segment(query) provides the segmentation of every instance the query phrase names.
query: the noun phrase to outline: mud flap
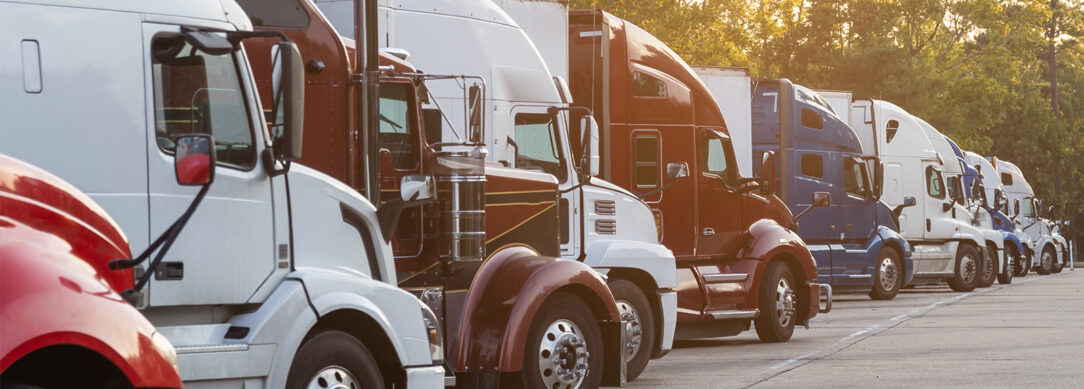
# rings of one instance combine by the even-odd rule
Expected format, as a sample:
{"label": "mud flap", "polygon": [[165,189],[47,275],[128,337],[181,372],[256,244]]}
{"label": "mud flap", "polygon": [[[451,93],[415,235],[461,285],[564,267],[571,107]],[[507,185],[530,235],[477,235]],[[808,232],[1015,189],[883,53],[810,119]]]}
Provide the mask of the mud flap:
{"label": "mud flap", "polygon": [[627,355],[624,351],[626,342],[626,333],[631,327],[631,323],[622,320],[621,322],[607,321],[600,321],[599,325],[603,338],[604,353],[605,359],[603,369],[602,382],[602,386],[618,387],[623,386],[627,383]]}

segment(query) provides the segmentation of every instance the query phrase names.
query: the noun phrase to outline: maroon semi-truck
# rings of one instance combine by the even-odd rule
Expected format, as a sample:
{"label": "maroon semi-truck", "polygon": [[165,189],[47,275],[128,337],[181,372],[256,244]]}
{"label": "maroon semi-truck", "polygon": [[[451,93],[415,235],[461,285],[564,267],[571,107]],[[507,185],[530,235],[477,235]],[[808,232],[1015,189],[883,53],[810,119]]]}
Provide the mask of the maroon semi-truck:
{"label": "maroon semi-truck", "polygon": [[[393,242],[398,286],[416,294],[442,321],[448,384],[466,388],[485,387],[541,387],[545,376],[559,375],[561,384],[572,388],[625,383],[624,337],[627,331],[604,279],[582,262],[560,260],[556,179],[550,174],[484,163],[485,147],[480,141],[481,115],[468,115],[467,123],[450,123],[439,110],[422,108],[427,99],[425,83],[452,78],[468,84],[483,82],[473,76],[440,76],[425,74],[393,54],[365,50],[365,44],[341,37],[309,0],[282,0],[269,2],[240,1],[258,31],[281,33],[298,45],[306,64],[304,153],[300,162],[329,174],[383,204],[379,212],[385,237]],[[396,210],[395,201],[378,193],[398,193],[402,176],[430,175],[437,186],[437,198],[430,205]],[[270,107],[270,47],[274,39],[245,41],[247,54],[259,83],[264,107]],[[378,100],[380,116],[373,124],[360,114],[366,101],[366,78],[379,80]],[[455,125],[463,139],[441,139],[442,126]],[[485,88],[464,87],[465,96],[481,101]],[[373,73],[362,72],[362,65],[375,58],[381,68]],[[556,369],[541,369],[540,359],[561,360]],[[379,167],[366,166],[364,155],[379,154]],[[360,28],[355,37],[376,33]],[[367,20],[357,26],[372,26]]]}
{"label": "maroon semi-truck", "polygon": [[[754,324],[761,341],[788,341],[796,324],[807,326],[816,313],[830,311],[831,295],[829,286],[818,284],[815,261],[794,230],[794,216],[773,193],[774,169],[768,168],[760,175],[766,179],[740,177],[726,124],[718,104],[691,68],[675,53],[651,34],[624,20],[598,10],[570,11],[568,38],[569,82],[575,105],[590,107],[600,124],[601,177],[640,195],[653,209],[660,241],[673,251],[677,260],[678,294],[678,338],[694,338],[736,335]],[[827,291],[828,306],[820,309],[821,291]],[[774,155],[767,155],[764,167],[774,166]],[[818,198],[813,204],[824,205],[827,198]]]}

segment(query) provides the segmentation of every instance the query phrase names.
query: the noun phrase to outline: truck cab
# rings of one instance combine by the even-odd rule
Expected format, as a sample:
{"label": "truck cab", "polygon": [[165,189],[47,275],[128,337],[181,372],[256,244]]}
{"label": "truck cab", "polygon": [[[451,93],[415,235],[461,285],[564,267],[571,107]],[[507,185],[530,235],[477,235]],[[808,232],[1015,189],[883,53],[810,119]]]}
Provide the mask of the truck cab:
{"label": "truck cab", "polygon": [[[796,324],[805,325],[818,313],[822,286],[817,283],[816,264],[801,238],[790,229],[793,219],[789,209],[770,191],[751,183],[739,175],[733,142],[717,103],[690,67],[662,42],[633,24],[599,10],[580,10],[569,12],[568,55],[573,103],[586,106],[601,120],[599,134],[600,176],[640,197],[651,208],[658,231],[658,240],[673,251],[677,260],[678,300],[678,337],[691,338],[737,335],[755,325],[762,341],[788,341]],[[572,139],[579,139],[586,130],[572,128]]]}
{"label": "truck cab", "polygon": [[[901,235],[895,218],[887,204],[880,200],[882,186],[876,168],[879,162],[876,156],[864,157],[862,144],[857,134],[820,94],[784,79],[762,79],[752,81],[752,161],[755,171],[767,152],[778,156],[775,175],[779,178],[775,193],[792,211],[804,215],[797,223],[797,231],[817,261],[819,282],[831,284],[834,289],[861,289],[877,300],[893,299],[904,285],[910,283],[913,271],[910,246]],[[817,193],[827,194],[831,199],[830,206],[813,208],[812,200]],[[849,119],[849,109],[842,114]]]}
{"label": "truck cab", "polygon": [[0,154],[0,269],[0,328],[4,329],[0,342],[0,382],[15,387],[100,387],[181,388],[175,348],[135,309],[117,294],[133,285],[133,271],[111,271],[108,266],[109,261],[131,257],[127,239],[113,220],[98,204],[70,184],[47,172],[19,160]]}
{"label": "truck cab", "polygon": [[1023,175],[1021,170],[1013,163],[993,157],[990,162],[995,166],[1000,177],[1007,203],[1015,225],[1031,238],[1032,243],[1030,250],[1033,254],[1024,271],[1025,274],[1033,268],[1042,276],[1051,273],[1058,264],[1064,264],[1062,245],[1058,238],[1052,234],[1051,226],[1041,218],[1042,202],[1035,198],[1034,191]]}
{"label": "truck cab", "polygon": [[948,280],[950,287],[957,291],[971,291],[977,286],[983,251],[987,250],[984,235],[970,223],[959,219],[967,210],[950,192],[946,186],[946,175],[952,177],[962,175],[962,169],[953,155],[948,164],[931,139],[926,124],[900,107],[885,101],[869,99],[857,99],[852,103],[851,124],[862,139],[872,139],[874,154],[883,164],[882,198],[897,215],[901,234],[911,244],[915,283]]}
{"label": "truck cab", "polygon": [[[397,288],[391,246],[385,243],[374,205],[350,187],[301,163],[304,67],[295,44],[279,38],[268,58],[274,63],[274,104],[263,105],[242,42],[258,36],[241,7],[234,2],[213,0],[118,4],[104,1],[81,2],[78,7],[39,3],[0,3],[0,35],[8,48],[22,46],[24,55],[0,55],[3,80],[33,80],[2,91],[0,151],[47,169],[82,190],[111,214],[140,256],[116,265],[135,271],[135,285],[122,293],[177,350],[180,375],[187,387],[253,386],[270,388],[304,386],[332,377],[364,386],[435,387],[443,384],[441,331],[430,309],[409,293]],[[181,140],[201,137],[207,180],[196,187],[184,185],[174,160],[194,149]],[[408,198],[424,199],[433,193],[415,186]]]}

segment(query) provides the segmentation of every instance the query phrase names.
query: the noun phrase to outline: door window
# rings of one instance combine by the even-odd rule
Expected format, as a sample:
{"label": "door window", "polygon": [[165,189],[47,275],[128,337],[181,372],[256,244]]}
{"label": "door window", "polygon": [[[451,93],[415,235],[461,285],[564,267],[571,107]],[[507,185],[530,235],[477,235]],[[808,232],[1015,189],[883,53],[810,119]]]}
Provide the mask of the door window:
{"label": "door window", "polygon": [[400,83],[383,83],[380,88],[380,110],[379,143],[381,148],[388,149],[391,153],[395,168],[400,170],[411,169],[415,168],[418,160],[418,137],[412,108],[413,104],[408,86]]}
{"label": "door window", "polygon": [[801,166],[802,174],[810,177],[821,178],[823,177],[823,160],[822,156],[815,154],[804,154],[801,158]]}
{"label": "door window", "polygon": [[667,86],[663,81],[639,71],[633,71],[633,75],[632,79],[633,83],[633,97],[642,97],[663,98],[667,97]]}
{"label": "door window", "polygon": [[844,159],[844,172],[845,190],[849,194],[861,197],[866,197],[869,191],[867,172],[865,168],[866,165],[852,158]]}
{"label": "door window", "polygon": [[564,182],[566,178],[566,169],[559,145],[558,127],[555,121],[555,115],[545,114],[522,113],[515,116],[515,140],[518,147],[516,167],[541,170],[557,177],[560,182]]}
{"label": "door window", "polygon": [[926,167],[926,179],[929,196],[938,199],[945,199],[945,192],[941,172],[931,167]]}
{"label": "door window", "polygon": [[637,188],[653,188],[659,186],[659,141],[658,136],[654,134],[648,135],[639,135],[635,136],[633,141],[634,153],[633,159],[634,167],[634,183]]}
{"label": "door window", "polygon": [[1021,215],[1024,217],[1035,217],[1035,208],[1033,203],[1034,199],[1032,198],[1025,198],[1021,203]]}
{"label": "door window", "polygon": [[249,170],[255,165],[254,137],[233,53],[222,55],[212,55],[196,50],[179,36],[156,38],[153,43],[152,68],[154,86],[155,122],[157,143],[164,152],[172,155],[175,146],[174,142],[177,136],[187,134],[211,134],[214,138],[218,164]]}
{"label": "door window", "polygon": [[733,160],[733,152],[728,141],[712,136],[707,136],[701,147],[702,159],[701,164],[703,173],[714,175],[720,178],[727,187],[734,187],[734,173],[731,164]]}

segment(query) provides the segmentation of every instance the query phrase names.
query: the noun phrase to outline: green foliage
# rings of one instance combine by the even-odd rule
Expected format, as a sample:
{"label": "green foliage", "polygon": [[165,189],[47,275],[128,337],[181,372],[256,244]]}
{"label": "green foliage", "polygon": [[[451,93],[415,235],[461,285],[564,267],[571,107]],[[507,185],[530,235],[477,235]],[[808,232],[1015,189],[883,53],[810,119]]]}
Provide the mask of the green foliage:
{"label": "green foliage", "polygon": [[[872,97],[891,101],[932,124],[966,149],[1013,162],[1020,166],[1040,198],[1057,205],[1056,216],[1073,219],[1078,232],[1084,232],[1084,0],[1058,0],[1052,10],[1051,0],[571,0],[570,9],[598,8],[630,21],[657,36],[692,65],[747,66],[757,77],[786,77],[799,84],[815,88],[853,91],[856,97]],[[1052,44],[1056,52],[1058,113],[1053,112],[1048,57]]]}

